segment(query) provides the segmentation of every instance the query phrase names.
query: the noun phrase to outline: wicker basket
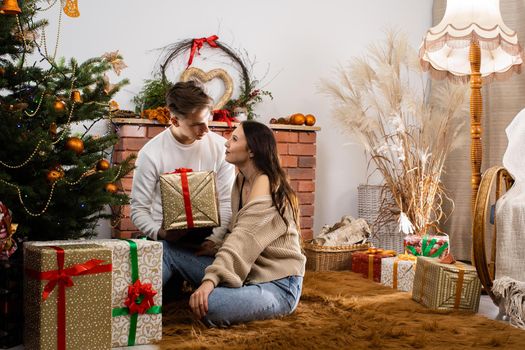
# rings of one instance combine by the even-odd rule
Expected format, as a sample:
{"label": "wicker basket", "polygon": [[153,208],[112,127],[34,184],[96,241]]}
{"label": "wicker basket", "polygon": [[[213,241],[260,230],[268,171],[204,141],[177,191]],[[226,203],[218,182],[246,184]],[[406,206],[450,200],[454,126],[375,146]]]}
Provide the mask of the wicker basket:
{"label": "wicker basket", "polygon": [[378,216],[381,204],[387,191],[383,191],[384,186],[374,185],[362,185],[364,184],[358,186],[358,217],[366,220],[369,225],[372,232],[370,239],[370,241],[374,246],[388,250],[393,250],[399,253],[404,253],[404,248],[403,244],[404,234],[399,232],[397,223],[394,221],[388,223],[382,226],[378,229],[375,223]]}
{"label": "wicker basket", "polygon": [[304,242],[303,246],[307,260],[306,265],[306,270],[317,271],[328,271],[351,270],[351,253],[358,251],[366,250],[370,247],[369,243],[344,246],[323,246],[313,243],[313,240],[309,240]]}

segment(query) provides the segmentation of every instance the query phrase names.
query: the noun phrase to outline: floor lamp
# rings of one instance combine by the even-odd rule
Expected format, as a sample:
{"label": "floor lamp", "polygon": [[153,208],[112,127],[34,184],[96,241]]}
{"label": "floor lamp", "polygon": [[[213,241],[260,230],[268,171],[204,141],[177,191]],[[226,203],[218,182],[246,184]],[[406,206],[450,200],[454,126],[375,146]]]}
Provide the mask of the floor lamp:
{"label": "floor lamp", "polygon": [[523,53],[517,38],[517,33],[505,25],[500,14],[500,0],[448,0],[444,16],[441,22],[427,31],[420,50],[420,61],[423,68],[430,71],[432,78],[441,79],[449,79],[456,82],[470,82],[471,93],[470,100],[471,164],[471,201],[473,210],[481,177],[482,143],[481,144],[482,130],[481,122],[482,114],[482,100],[481,91],[482,83],[489,83],[495,79],[500,80],[506,79],[515,72],[519,74],[523,60]]}

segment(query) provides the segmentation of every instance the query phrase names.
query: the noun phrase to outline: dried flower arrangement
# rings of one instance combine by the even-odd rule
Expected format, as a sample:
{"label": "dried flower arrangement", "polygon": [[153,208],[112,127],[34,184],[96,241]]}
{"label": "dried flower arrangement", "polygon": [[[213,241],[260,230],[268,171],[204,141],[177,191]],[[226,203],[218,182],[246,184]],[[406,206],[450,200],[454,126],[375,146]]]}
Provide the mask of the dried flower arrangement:
{"label": "dried flower arrangement", "polygon": [[388,222],[398,218],[401,232],[422,235],[432,232],[440,232],[439,225],[446,216],[443,204],[452,200],[448,197],[441,181],[445,159],[452,150],[464,141],[459,132],[464,123],[466,111],[467,89],[461,85],[442,84],[434,87],[430,99],[427,78],[420,67],[416,51],[409,46],[405,35],[390,31],[384,43],[370,47],[365,57],[354,59],[346,69],[342,67],[337,70],[338,81],[323,80],[322,91],[333,99],[335,116],[344,129],[356,137],[370,155],[371,159],[384,179],[385,187],[392,195],[394,206],[385,201],[380,210],[379,221]]}

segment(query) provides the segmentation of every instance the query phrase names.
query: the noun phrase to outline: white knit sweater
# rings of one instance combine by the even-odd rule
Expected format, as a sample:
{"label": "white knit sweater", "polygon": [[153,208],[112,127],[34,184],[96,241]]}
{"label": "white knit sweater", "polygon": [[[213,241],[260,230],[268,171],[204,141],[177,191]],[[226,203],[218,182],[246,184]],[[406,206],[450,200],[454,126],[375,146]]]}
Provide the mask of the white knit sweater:
{"label": "white knit sweater", "polygon": [[269,195],[257,197],[248,203],[238,211],[240,196],[238,186],[233,186],[232,193],[232,217],[231,232],[227,235],[212,264],[206,268],[203,280],[211,280],[215,286],[220,284],[230,287],[240,287],[244,284],[251,284],[267,282],[290,276],[304,276],[306,259],[301,251],[300,236],[289,210],[287,212],[288,228],[280,216]]}
{"label": "white knit sweater", "polygon": [[231,218],[230,194],[235,175],[234,166],[225,161],[225,145],[226,139],[219,135],[212,132],[207,133],[203,138],[188,145],[177,142],[169,127],[149,141],[139,152],[135,165],[131,197],[131,218],[134,224],[139,230],[153,239],[157,239],[157,234],[163,221],[159,180],[160,175],[171,172],[178,168],[190,168],[194,171],[214,171],[217,175],[217,185],[221,226],[213,229],[213,234],[207,238],[217,243],[221,242],[228,228]]}

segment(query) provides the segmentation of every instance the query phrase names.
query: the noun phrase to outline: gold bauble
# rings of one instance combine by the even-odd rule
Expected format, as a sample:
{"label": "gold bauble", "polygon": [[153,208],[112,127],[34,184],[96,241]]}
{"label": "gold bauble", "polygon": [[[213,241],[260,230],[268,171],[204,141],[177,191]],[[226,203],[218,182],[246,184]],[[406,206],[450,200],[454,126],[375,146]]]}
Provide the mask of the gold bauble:
{"label": "gold bauble", "polygon": [[305,125],[309,126],[313,126],[316,122],[316,118],[311,114],[307,114],[305,117]]}
{"label": "gold bauble", "polygon": [[0,8],[1,13],[3,14],[12,15],[16,15],[21,13],[21,10],[17,2],[17,0],[4,0],[2,5]]}
{"label": "gold bauble", "polygon": [[3,76],[5,73],[5,69],[2,67],[0,67],[0,76]]}
{"label": "gold bauble", "polygon": [[57,170],[51,170],[47,173],[46,177],[49,182],[54,182],[62,178],[63,177],[63,173]]}
{"label": "gold bauble", "polygon": [[71,93],[71,100],[76,103],[81,103],[82,101],[81,95],[79,90],[73,90]]}
{"label": "gold bauble", "polygon": [[70,137],[66,142],[65,147],[66,149],[74,151],[77,155],[80,155],[84,150],[84,146],[83,142],[80,138],[76,137]]}
{"label": "gold bauble", "polygon": [[62,112],[64,111],[66,107],[66,103],[64,101],[60,100],[56,100],[53,105],[54,110],[57,112]]}
{"label": "gold bauble", "polygon": [[96,165],[96,169],[100,171],[104,171],[109,169],[110,167],[110,163],[106,159],[102,159],[98,161]]}
{"label": "gold bauble", "polygon": [[112,183],[107,183],[105,186],[105,190],[110,193],[116,193],[118,190],[118,188],[116,184]]}

